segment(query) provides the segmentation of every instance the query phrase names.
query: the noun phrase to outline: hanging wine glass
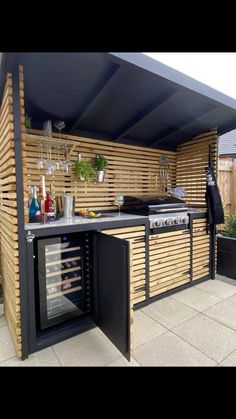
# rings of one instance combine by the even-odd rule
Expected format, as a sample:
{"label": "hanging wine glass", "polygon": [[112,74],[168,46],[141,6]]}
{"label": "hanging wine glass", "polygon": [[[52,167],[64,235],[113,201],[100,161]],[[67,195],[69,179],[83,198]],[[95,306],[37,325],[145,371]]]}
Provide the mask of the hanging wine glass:
{"label": "hanging wine glass", "polygon": [[65,128],[66,125],[65,125],[64,121],[55,121],[54,123],[55,129],[56,127],[59,131],[59,138],[61,138],[61,130]]}
{"label": "hanging wine glass", "polygon": [[47,147],[47,156],[46,165],[47,175],[52,175],[54,172],[54,168],[51,157],[51,145]]}
{"label": "hanging wine glass", "polygon": [[37,169],[41,170],[42,169],[44,168],[45,163],[45,159],[43,159],[42,148],[42,144],[40,144],[40,156],[37,160],[36,163]]}
{"label": "hanging wine glass", "polygon": [[69,173],[72,163],[71,162],[68,158],[68,146],[66,143],[65,148],[65,160],[63,161],[64,167],[64,172]]}

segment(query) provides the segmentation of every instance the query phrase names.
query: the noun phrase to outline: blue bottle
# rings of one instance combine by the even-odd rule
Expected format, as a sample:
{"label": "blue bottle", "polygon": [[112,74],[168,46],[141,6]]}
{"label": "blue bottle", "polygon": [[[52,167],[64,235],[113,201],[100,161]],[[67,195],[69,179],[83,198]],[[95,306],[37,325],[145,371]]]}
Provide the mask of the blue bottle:
{"label": "blue bottle", "polygon": [[40,221],[40,214],[41,216],[40,207],[37,197],[37,189],[35,185],[33,188],[33,196],[29,209],[29,221],[31,222],[36,221]]}

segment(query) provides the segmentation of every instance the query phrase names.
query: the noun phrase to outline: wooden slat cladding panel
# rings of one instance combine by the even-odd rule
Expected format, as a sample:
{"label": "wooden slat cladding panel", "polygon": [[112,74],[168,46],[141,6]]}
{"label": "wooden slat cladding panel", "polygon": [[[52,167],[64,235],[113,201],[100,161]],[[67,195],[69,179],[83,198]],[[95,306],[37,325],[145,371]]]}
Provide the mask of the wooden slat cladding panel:
{"label": "wooden slat cladding panel", "polygon": [[[14,345],[17,356],[21,357],[21,326],[20,303],[19,265],[18,250],[18,236],[16,190],[15,163],[15,159],[13,121],[13,103],[12,78],[9,73],[7,76],[0,113],[0,210],[1,261],[3,280],[3,293],[5,312],[9,329]],[[23,88],[21,83],[20,88],[20,95],[23,95]],[[20,81],[23,76],[21,67],[20,72]]]}
{"label": "wooden slat cladding panel", "polygon": [[207,225],[206,218],[199,219],[193,220],[193,232],[192,243],[193,251],[192,256],[193,260],[192,265],[192,280],[196,280],[209,275],[209,268],[210,236],[207,231]]}
{"label": "wooden slat cladding panel", "polygon": [[190,280],[190,230],[181,230],[183,231],[178,231],[153,235],[149,236],[149,273],[150,293],[150,297],[154,296],[189,282]]}
{"label": "wooden slat cladding panel", "polygon": [[185,188],[187,193],[186,202],[191,205],[195,205],[205,207],[206,205],[205,199],[206,183],[205,167],[208,165],[208,158],[209,144],[211,147],[212,164],[216,173],[217,159],[217,151],[218,137],[216,128],[206,133],[205,133],[196,137],[192,140],[184,143],[178,147],[177,153],[176,172],[176,179],[177,185]]}
{"label": "wooden slat cladding panel", "polygon": [[137,226],[133,227],[129,227],[109,230],[104,230],[101,232],[123,239],[130,241],[130,251],[131,285],[131,289],[132,303],[135,304],[145,300],[146,296],[146,279],[145,242],[145,226]]}
{"label": "wooden slat cladding panel", "polygon": [[[70,153],[70,161],[75,162],[78,157],[78,153],[81,153],[82,159],[92,162],[97,154],[103,154],[108,160],[108,167],[106,171],[105,182],[101,183],[92,182],[87,184],[76,180],[73,174],[67,174],[57,170],[53,175],[46,177],[46,185],[48,189],[51,183],[56,194],[60,194],[65,191],[74,195],[76,204],[76,212],[81,208],[89,208],[97,210],[102,210],[117,209],[114,205],[114,200],[115,196],[121,194],[141,195],[160,194],[160,166],[159,162],[161,154],[167,155],[169,160],[169,176],[168,187],[175,186],[176,152],[162,151],[157,149],[120,144],[115,142],[105,141],[66,135],[62,135],[62,139],[73,146]],[[26,134],[26,170],[27,174],[25,188],[34,185],[40,185],[40,175],[45,173],[45,171],[36,169],[36,162],[40,155],[40,141],[41,131],[31,130],[31,134]],[[52,153],[57,156],[57,150],[55,146]],[[53,138],[58,139],[57,135],[53,133]],[[44,158],[45,156],[45,145],[44,147]]]}

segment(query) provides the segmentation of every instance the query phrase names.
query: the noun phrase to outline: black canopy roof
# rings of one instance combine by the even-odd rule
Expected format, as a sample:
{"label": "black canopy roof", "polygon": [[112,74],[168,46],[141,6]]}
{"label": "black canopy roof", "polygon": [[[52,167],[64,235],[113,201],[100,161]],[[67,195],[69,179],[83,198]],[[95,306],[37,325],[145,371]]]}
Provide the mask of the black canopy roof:
{"label": "black canopy roof", "polygon": [[236,128],[236,100],[213,89],[167,66],[140,53],[3,53],[0,71],[0,94],[2,94],[6,72],[11,72],[14,66],[20,64],[24,65],[25,83],[25,101],[26,111],[32,118],[34,128],[42,128],[43,121],[47,119],[56,120],[64,120],[66,124],[65,132],[98,138],[102,138],[126,143],[170,149],[175,149],[180,143],[217,126],[219,135]]}

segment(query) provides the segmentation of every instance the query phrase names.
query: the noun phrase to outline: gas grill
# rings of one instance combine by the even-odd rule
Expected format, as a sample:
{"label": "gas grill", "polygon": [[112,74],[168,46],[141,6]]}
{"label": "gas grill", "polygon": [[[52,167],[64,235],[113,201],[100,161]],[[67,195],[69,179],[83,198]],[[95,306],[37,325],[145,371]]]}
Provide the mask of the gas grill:
{"label": "gas grill", "polygon": [[176,227],[174,229],[182,229],[187,228],[189,222],[188,209],[187,204],[182,200],[178,198],[171,196],[124,196],[124,203],[122,209],[123,212],[137,215],[141,215],[148,216],[150,224],[150,229],[162,229],[165,227]]}

